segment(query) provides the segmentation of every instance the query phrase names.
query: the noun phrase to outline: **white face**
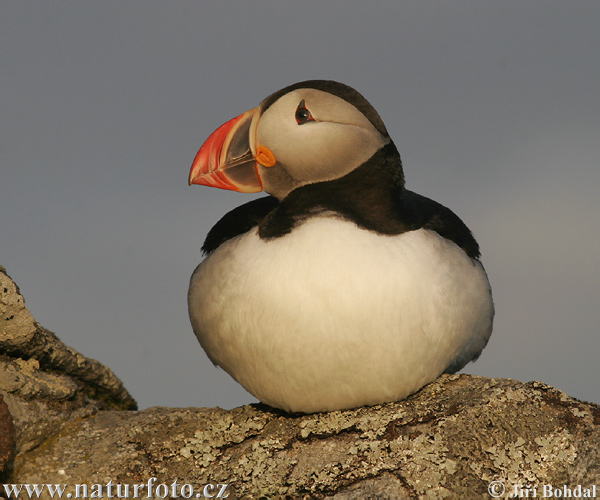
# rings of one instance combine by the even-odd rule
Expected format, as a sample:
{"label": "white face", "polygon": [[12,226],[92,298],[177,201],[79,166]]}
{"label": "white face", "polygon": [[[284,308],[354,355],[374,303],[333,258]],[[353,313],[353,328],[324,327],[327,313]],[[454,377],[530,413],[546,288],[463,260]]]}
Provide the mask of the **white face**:
{"label": "white face", "polygon": [[[337,179],[347,174],[370,158],[376,151],[389,142],[389,138],[382,135],[359,110],[345,100],[331,94],[314,89],[297,89],[283,96],[270,106],[259,119],[252,147],[265,146],[274,154],[277,164],[271,167],[258,166],[265,191],[281,199],[296,187],[315,182]],[[304,99],[304,106],[315,120],[299,124],[296,118],[296,111]]]}

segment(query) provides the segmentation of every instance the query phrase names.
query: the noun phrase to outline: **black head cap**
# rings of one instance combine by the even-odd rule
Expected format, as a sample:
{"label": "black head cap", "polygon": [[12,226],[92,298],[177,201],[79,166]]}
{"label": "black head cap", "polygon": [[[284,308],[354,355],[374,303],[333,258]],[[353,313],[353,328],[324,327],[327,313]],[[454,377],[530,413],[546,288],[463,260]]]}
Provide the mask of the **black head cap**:
{"label": "black head cap", "polygon": [[329,93],[343,99],[357,108],[373,125],[383,136],[389,137],[387,130],[380,116],[370,103],[357,91],[349,86],[335,81],[327,80],[308,80],[288,86],[272,94],[262,101],[260,105],[261,112],[263,112],[282,96],[294,90],[302,88],[310,88]]}

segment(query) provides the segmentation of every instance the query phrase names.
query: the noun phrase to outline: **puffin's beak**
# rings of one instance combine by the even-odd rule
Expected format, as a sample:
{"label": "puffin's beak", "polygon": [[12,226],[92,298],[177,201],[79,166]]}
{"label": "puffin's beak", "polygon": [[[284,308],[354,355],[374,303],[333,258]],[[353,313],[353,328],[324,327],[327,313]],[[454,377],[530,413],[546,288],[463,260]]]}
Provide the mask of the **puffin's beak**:
{"label": "puffin's beak", "polygon": [[189,185],[197,184],[249,193],[262,191],[262,184],[257,171],[257,166],[251,146],[251,142],[259,115],[259,108],[254,108],[227,122],[212,133],[199,150],[192,164],[189,177]]}

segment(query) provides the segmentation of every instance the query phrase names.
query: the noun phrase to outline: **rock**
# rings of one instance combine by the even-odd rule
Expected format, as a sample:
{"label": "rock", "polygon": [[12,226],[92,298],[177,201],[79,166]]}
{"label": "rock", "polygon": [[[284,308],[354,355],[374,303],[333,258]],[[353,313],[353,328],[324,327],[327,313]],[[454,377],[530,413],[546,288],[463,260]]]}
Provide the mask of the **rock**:
{"label": "rock", "polygon": [[[488,487],[495,480],[494,493],[504,486],[506,498],[517,487],[538,486],[541,498],[543,485],[568,488],[600,486],[600,406],[579,401],[543,383],[446,374],[405,400],[372,407],[308,415],[289,415],[262,405],[244,406],[228,411],[217,408],[150,408],[139,412],[111,409],[88,396],[87,403],[82,405],[82,379],[63,380],[64,373],[41,372],[34,358],[5,360],[4,377],[9,389],[37,408],[22,407],[30,416],[39,411],[37,421],[29,421],[13,412],[19,444],[9,482],[24,484],[63,484],[75,499],[78,484],[80,496],[126,498],[147,498],[150,483],[153,498],[199,498],[216,494],[225,486],[230,498],[327,498],[331,499],[398,498],[490,498]],[[30,435],[43,429],[44,437]],[[39,498],[52,498],[48,490]],[[62,407],[51,406],[61,400]]]}
{"label": "rock", "polygon": [[[87,358],[64,344],[51,332],[40,326],[26,308],[23,298],[17,286],[0,265],[0,319],[2,326],[0,330],[0,354],[4,354],[16,359],[32,360],[35,372],[39,366],[44,371],[62,374],[79,383],[89,397],[102,402],[109,407],[119,409],[133,409],[137,406],[134,400],[111,370],[95,360]],[[56,393],[55,396],[61,399],[63,395]],[[68,393],[72,389],[64,388]],[[54,388],[60,392],[64,389]]]}
{"label": "rock", "polygon": [[358,498],[488,498],[488,483],[499,480],[512,489],[514,485],[549,484],[560,486],[592,485],[600,482],[600,408],[596,405],[580,402],[546,385],[463,375],[445,375],[405,401],[347,411],[293,417],[261,405],[244,406],[230,411],[214,408],[152,408],[139,412],[105,411],[69,421],[51,441],[17,458],[15,483],[106,484],[109,479],[118,484],[146,484],[150,478],[170,489],[174,480],[191,485],[199,492],[207,484],[227,484],[231,498],[265,498],[299,497],[347,499]]}
{"label": "rock", "polygon": [[[7,415],[13,420],[16,431],[14,447],[17,454],[33,449],[53,436],[72,418],[88,416],[102,409],[136,409],[136,403],[112,371],[95,360],[87,358],[74,349],[63,344],[55,335],[38,324],[27,309],[18,287],[0,265],[0,396],[5,401]],[[0,465],[2,461],[2,447],[9,434],[0,434]],[[0,419],[0,432],[5,430]],[[0,475],[7,465],[0,468]]]}
{"label": "rock", "polygon": [[8,466],[11,465],[14,458],[15,452],[16,434],[12,417],[4,400],[2,395],[0,393],[0,481],[6,479],[6,477],[10,471]]}

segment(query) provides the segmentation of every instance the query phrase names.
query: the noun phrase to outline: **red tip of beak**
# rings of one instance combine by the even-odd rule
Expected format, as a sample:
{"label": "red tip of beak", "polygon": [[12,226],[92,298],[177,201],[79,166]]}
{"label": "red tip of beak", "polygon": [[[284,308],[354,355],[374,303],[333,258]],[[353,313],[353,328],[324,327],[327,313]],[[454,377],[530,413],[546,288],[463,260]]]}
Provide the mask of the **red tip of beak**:
{"label": "red tip of beak", "polygon": [[[208,138],[197,153],[190,170],[188,185],[196,184],[244,192],[258,192],[262,190],[255,168],[255,161],[250,151],[248,133],[249,125],[256,111],[251,110],[230,120],[215,130]],[[248,144],[248,147],[240,148],[240,143]],[[232,147],[237,151],[231,151]]]}

